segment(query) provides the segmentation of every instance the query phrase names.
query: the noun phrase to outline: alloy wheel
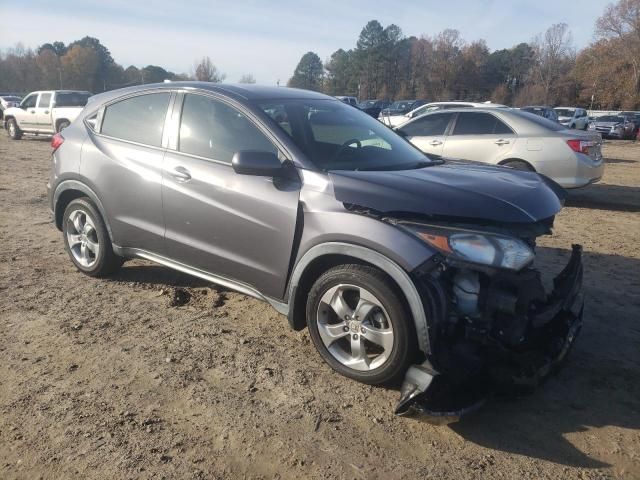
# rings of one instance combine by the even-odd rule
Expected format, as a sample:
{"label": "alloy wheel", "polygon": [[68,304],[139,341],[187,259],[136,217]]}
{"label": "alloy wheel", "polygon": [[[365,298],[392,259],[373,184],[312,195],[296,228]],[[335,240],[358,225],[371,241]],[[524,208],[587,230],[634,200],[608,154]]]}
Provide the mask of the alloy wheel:
{"label": "alloy wheel", "polygon": [[328,289],[322,296],[318,306],[316,318],[319,334],[324,345],[332,356],[343,365],[354,370],[365,371],[373,370],[384,364],[392,353],[394,342],[394,333],[389,317],[379,299],[369,291],[359,286],[347,284],[339,284]]}
{"label": "alloy wheel", "polygon": [[100,250],[100,246],[95,225],[93,219],[84,210],[73,210],[67,219],[66,235],[70,251],[77,263],[86,268],[92,267],[96,262],[98,258]]}

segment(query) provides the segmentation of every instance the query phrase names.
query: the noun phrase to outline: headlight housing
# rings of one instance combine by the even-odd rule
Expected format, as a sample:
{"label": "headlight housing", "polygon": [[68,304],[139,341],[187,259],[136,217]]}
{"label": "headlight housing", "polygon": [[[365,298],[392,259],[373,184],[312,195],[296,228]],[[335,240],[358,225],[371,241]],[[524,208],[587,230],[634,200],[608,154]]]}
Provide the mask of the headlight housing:
{"label": "headlight housing", "polygon": [[519,239],[496,233],[475,231],[409,223],[401,223],[401,227],[415,235],[423,241],[436,249],[441,253],[449,257],[467,262],[499,268],[514,270],[519,270],[533,261],[535,255],[531,248]]}

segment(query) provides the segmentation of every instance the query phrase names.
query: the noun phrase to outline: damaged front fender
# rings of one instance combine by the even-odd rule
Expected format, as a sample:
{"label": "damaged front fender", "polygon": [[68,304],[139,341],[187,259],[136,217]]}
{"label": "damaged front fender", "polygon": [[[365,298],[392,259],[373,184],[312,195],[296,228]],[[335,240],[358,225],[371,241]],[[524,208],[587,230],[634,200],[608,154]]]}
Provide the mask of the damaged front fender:
{"label": "damaged front fender", "polygon": [[[456,334],[448,339],[440,338],[448,347],[443,368],[437,370],[431,361],[409,367],[404,380],[395,413],[402,416],[420,416],[430,421],[455,421],[462,416],[478,409],[492,392],[517,392],[530,391],[541,383],[562,364],[581,330],[584,300],[582,289],[583,276],[582,249],[581,245],[573,245],[570,261],[555,279],[553,291],[548,295],[541,297],[537,287],[542,287],[538,277],[538,285],[529,272],[523,271],[515,276],[498,276],[485,286],[486,292],[483,304],[483,318],[474,320],[467,318],[461,320],[455,329]],[[501,287],[506,278],[510,278],[512,301]],[[450,353],[465,351],[464,356]],[[437,366],[441,359],[435,357],[434,362]],[[517,326],[509,325],[509,319]],[[465,375],[458,372],[474,372]]]}

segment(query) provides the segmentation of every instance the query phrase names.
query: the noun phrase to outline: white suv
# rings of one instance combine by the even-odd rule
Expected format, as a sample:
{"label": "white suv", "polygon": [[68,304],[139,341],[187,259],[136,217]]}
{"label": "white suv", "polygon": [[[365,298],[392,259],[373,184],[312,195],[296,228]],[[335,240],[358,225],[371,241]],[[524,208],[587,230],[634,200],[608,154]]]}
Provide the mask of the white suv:
{"label": "white suv", "polygon": [[585,109],[573,107],[557,107],[553,109],[557,114],[559,123],[571,129],[587,130],[589,122],[587,111]]}

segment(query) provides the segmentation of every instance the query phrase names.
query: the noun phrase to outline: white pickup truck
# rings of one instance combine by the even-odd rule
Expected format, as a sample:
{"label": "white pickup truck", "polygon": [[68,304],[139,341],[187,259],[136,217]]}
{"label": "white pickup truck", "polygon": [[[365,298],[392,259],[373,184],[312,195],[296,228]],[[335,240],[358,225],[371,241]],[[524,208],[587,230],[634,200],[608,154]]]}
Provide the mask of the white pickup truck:
{"label": "white pickup truck", "polygon": [[51,135],[64,129],[75,119],[85,106],[88,99],[92,94],[86,91],[60,90],[52,91],[36,91],[27,95],[18,106],[9,108],[4,111],[4,125],[10,138],[17,140],[21,138],[24,133],[33,134]]}

